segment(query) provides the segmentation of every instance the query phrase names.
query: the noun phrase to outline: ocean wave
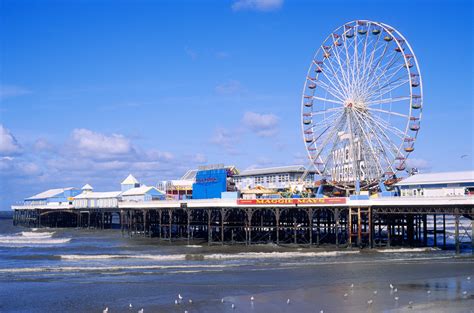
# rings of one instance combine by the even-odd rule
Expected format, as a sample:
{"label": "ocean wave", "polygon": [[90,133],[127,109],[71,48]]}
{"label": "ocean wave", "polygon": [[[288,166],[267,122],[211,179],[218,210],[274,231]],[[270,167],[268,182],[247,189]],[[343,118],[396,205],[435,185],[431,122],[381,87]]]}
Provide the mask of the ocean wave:
{"label": "ocean wave", "polygon": [[21,236],[31,238],[49,238],[53,236],[54,232],[31,232],[23,231],[22,233],[21,231]]}
{"label": "ocean wave", "polygon": [[332,257],[349,254],[357,254],[360,252],[358,251],[334,251],[312,252],[246,252],[234,254],[181,254],[159,255],[141,254],[137,255],[123,254],[83,254],[59,255],[60,258],[64,260],[95,260],[118,259],[139,259],[161,261],[181,261],[185,260],[192,261],[215,260],[231,260],[254,259],[284,259],[297,258],[320,257]]}
{"label": "ocean wave", "polygon": [[417,252],[427,252],[438,251],[441,249],[437,248],[430,247],[426,247],[424,248],[398,248],[382,249],[378,249],[375,251],[382,253],[398,253]]}
{"label": "ocean wave", "polygon": [[164,255],[138,255],[116,254],[84,255],[76,254],[74,255],[60,255],[60,258],[64,260],[94,260],[117,259],[142,259],[162,261],[175,261],[186,260],[186,254]]}
{"label": "ocean wave", "polygon": [[114,272],[119,271],[142,270],[151,270],[174,269],[201,269],[222,268],[235,267],[235,265],[223,264],[210,264],[208,265],[198,265],[200,266],[192,265],[134,265],[112,266],[72,266],[42,267],[14,268],[0,269],[0,273],[21,273],[44,272]]}
{"label": "ocean wave", "polygon": [[29,246],[48,245],[52,245],[63,244],[69,242],[72,238],[52,238],[55,232],[33,232],[25,231],[12,235],[0,236],[0,246],[13,247],[24,247]]}
{"label": "ocean wave", "polygon": [[19,245],[23,246],[34,245],[52,245],[68,243],[71,239],[71,238],[46,239],[44,239],[48,237],[42,238],[32,238],[22,237],[7,236],[3,237],[0,237],[0,246],[4,246]]}
{"label": "ocean wave", "polygon": [[296,258],[319,257],[332,257],[344,255],[349,254],[357,254],[360,252],[358,251],[333,251],[311,252],[247,252],[235,254],[216,254],[204,255],[204,259],[287,259]]}

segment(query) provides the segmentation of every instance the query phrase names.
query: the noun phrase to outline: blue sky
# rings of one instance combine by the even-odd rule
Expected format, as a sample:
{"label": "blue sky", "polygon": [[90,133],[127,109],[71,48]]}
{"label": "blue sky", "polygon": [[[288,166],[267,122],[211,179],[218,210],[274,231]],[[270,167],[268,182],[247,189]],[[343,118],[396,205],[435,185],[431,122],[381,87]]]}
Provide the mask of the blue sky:
{"label": "blue sky", "polygon": [[473,164],[473,6],[471,1],[325,1],[244,0],[228,1],[3,1],[0,10],[1,64],[0,72],[0,209],[7,209],[10,204],[48,188],[91,184],[98,190],[114,190],[129,172],[146,184],[155,184],[160,180],[179,177],[188,169],[202,164],[217,163],[236,164],[240,169],[307,162],[300,132],[300,99],[307,68],[314,52],[331,31],[346,22],[357,19],[381,21],[397,28],[409,41],[417,56],[423,77],[425,99],[422,126],[416,145],[416,151],[411,155],[412,163],[425,171],[472,170]]}

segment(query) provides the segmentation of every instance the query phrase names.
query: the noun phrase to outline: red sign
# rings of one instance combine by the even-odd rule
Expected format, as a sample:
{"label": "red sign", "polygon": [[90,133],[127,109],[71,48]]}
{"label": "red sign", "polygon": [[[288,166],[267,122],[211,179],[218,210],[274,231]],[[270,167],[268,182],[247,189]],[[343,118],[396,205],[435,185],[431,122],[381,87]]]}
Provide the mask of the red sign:
{"label": "red sign", "polygon": [[341,198],[288,198],[266,199],[243,199],[237,200],[237,205],[281,205],[302,204],[315,204],[319,205],[326,204],[346,204],[346,198],[339,197]]}

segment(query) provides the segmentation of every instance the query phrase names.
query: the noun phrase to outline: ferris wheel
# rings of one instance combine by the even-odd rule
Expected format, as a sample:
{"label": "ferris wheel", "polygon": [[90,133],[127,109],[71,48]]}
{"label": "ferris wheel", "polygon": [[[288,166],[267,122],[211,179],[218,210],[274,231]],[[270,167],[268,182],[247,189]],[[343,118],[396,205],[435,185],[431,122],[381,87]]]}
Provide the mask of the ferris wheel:
{"label": "ferris wheel", "polygon": [[341,189],[354,189],[357,181],[362,188],[368,189],[376,185],[381,179],[391,177],[397,172],[406,170],[408,155],[415,150],[414,146],[420,127],[423,94],[421,75],[416,57],[410,45],[400,32],[387,24],[365,20],[358,20],[344,24],[333,31],[324,41],[315,54],[308,71],[302,95],[302,132],[308,155],[317,172],[330,183]]}

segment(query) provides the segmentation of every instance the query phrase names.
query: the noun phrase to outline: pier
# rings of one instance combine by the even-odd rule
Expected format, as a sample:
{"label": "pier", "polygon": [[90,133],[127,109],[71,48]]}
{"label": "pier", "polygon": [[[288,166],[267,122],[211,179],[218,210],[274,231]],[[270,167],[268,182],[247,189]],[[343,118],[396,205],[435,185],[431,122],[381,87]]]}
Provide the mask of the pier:
{"label": "pier", "polygon": [[[474,216],[474,196],[462,196],[460,197],[393,197],[356,200],[349,198],[291,198],[246,200],[240,199],[216,199],[169,201],[169,200],[138,202],[130,201],[120,201],[109,206],[99,207],[76,207],[69,203],[54,205],[25,205],[13,206],[14,214],[14,224],[32,227],[65,227],[107,229],[115,228],[120,230],[124,236],[152,237],[172,242],[177,241],[206,241],[209,245],[220,244],[242,244],[246,245],[268,243],[313,246],[331,245],[342,248],[351,247],[369,248],[403,246],[432,247],[446,247],[449,235],[447,222],[454,222],[454,243],[457,253],[464,246],[469,245],[473,248]],[[463,227],[460,222],[461,218],[465,220]]]}

